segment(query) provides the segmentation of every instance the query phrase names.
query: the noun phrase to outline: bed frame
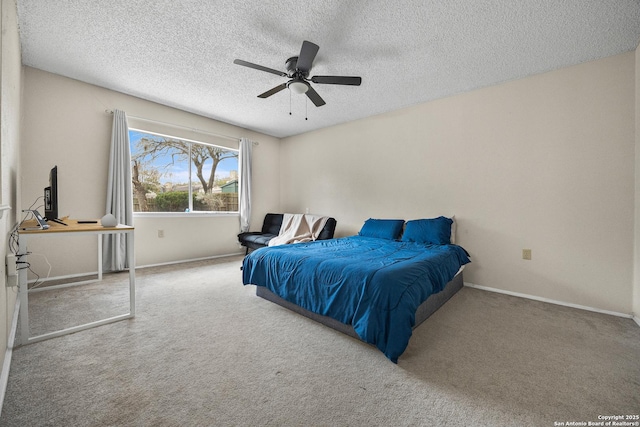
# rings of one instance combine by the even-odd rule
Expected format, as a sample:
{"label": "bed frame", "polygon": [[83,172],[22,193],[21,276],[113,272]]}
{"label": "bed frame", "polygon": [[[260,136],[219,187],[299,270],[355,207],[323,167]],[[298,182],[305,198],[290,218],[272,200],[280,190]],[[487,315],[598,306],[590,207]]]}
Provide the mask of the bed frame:
{"label": "bed frame", "polygon": [[[315,313],[305,309],[278,296],[263,286],[256,286],[256,295],[293,311],[357,339],[361,339],[351,325],[347,325],[332,318]],[[420,305],[416,311],[416,321],[413,330],[417,327],[449,300],[449,299],[463,287],[463,279],[461,270],[452,280],[446,284],[444,289],[440,292],[432,295]]]}

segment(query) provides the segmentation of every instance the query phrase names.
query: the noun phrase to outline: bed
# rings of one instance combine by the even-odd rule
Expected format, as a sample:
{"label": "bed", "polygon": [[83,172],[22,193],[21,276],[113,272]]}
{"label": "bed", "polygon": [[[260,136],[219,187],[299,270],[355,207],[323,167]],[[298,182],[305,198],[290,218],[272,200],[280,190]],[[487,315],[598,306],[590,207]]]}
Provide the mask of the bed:
{"label": "bed", "polygon": [[[441,217],[437,219],[422,220],[420,224],[398,220],[367,220],[358,235],[322,241],[269,247],[256,250],[245,257],[242,268],[243,284],[256,285],[258,295],[326,324],[375,346],[395,363],[406,348],[414,328],[454,294],[462,285],[462,267],[470,261],[464,248],[450,242],[451,219]],[[435,220],[438,225],[439,235],[433,233]]]}

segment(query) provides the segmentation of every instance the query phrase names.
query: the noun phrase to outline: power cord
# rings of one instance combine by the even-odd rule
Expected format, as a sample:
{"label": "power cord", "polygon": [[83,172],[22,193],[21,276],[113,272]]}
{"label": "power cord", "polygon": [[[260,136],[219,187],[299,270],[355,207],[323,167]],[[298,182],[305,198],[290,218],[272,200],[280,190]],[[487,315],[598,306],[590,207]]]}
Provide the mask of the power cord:
{"label": "power cord", "polygon": [[47,274],[45,278],[41,279],[40,275],[38,274],[31,268],[31,264],[27,262],[23,262],[28,265],[23,268],[28,268],[36,277],[36,279],[33,283],[28,289],[34,289],[40,286],[45,283],[47,279],[49,279],[52,267],[46,256],[44,254],[34,253],[28,252],[27,254],[32,256],[35,255],[42,257],[48,266],[48,270]]}
{"label": "power cord", "polygon": [[[52,268],[52,267],[45,255],[28,252],[28,251],[22,254],[19,253],[20,249],[19,244],[19,231],[24,222],[35,217],[32,211],[34,207],[41,199],[44,200],[44,196],[39,196],[26,211],[22,220],[15,224],[11,231],[8,241],[8,249],[16,258],[16,270],[28,269],[36,278],[30,289],[32,289],[40,286],[49,278]],[[22,259],[29,255],[37,255],[43,257],[49,268],[45,279],[41,280],[41,276],[31,268],[31,263],[27,261],[22,261]],[[34,210],[42,208],[45,205],[41,204]]]}
{"label": "power cord", "polygon": [[[20,228],[24,222],[35,217],[31,211],[40,199],[44,199],[44,196],[40,196],[35,200],[25,213],[24,217],[20,222],[16,223],[11,232],[9,237],[8,244],[10,252],[18,257],[22,256],[18,253],[19,251],[19,238],[18,233]],[[44,205],[40,204],[36,209],[40,209]]]}

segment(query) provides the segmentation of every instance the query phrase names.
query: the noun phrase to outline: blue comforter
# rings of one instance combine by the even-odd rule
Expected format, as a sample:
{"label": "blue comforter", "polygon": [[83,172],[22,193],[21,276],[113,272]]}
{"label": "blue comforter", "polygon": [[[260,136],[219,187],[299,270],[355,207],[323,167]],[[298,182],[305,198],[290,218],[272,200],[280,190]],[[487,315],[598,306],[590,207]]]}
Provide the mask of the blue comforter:
{"label": "blue comforter", "polygon": [[470,261],[464,249],[455,245],[429,245],[358,236],[336,239],[262,248],[251,253],[243,260],[243,283],[265,287],[277,295],[312,312],[331,317],[341,322],[352,326],[363,341],[373,344],[395,363],[408,344],[415,321],[416,308],[431,295],[441,291],[463,265]]}

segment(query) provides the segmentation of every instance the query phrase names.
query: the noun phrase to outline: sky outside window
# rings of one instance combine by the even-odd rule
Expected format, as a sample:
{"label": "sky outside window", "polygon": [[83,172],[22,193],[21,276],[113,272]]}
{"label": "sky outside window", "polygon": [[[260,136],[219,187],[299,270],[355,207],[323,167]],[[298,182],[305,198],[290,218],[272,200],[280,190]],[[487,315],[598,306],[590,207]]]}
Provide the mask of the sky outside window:
{"label": "sky outside window", "polygon": [[[145,159],[149,166],[161,172],[160,181],[162,184],[171,183],[175,184],[188,183],[189,179],[189,172],[188,168],[192,166],[192,162],[188,162],[184,159],[173,159],[169,154],[152,159]],[[217,179],[223,179],[227,178],[232,179],[232,172],[237,174],[238,166],[238,158],[232,158],[224,159],[218,164],[215,175]],[[130,130],[129,132],[131,151],[133,156],[137,153],[138,143],[142,138],[153,139],[151,140],[162,141],[165,137],[160,136],[136,130]],[[204,167],[205,170],[210,170],[212,165],[212,160],[210,159],[205,162]],[[196,179],[194,174],[191,179]]]}

